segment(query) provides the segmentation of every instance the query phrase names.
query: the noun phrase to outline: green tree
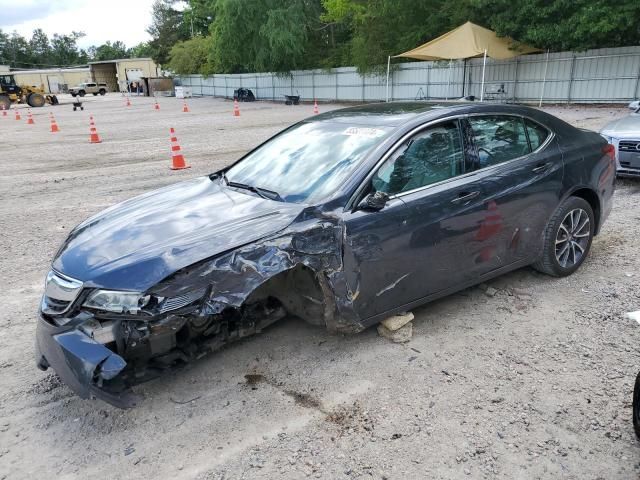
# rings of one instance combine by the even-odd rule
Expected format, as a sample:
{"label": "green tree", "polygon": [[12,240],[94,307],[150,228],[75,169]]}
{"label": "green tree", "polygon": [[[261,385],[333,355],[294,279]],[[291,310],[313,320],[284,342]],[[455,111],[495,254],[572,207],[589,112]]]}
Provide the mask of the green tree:
{"label": "green tree", "polygon": [[177,74],[187,75],[190,74],[202,74],[206,75],[210,73],[212,69],[208,62],[209,53],[212,47],[212,41],[211,37],[203,37],[197,36],[192,39],[180,42],[173,46],[170,52],[167,68]]}
{"label": "green tree", "polygon": [[517,2],[511,2],[507,0],[482,0],[480,10],[491,11],[493,15],[485,17],[486,26],[495,30],[500,34],[510,36],[519,41],[539,47],[558,51],[563,50],[578,50],[635,45],[640,44],[640,3],[636,0],[525,0]]}
{"label": "green tree", "polygon": [[155,0],[152,7],[152,22],[146,31],[153,37],[149,44],[152,57],[156,63],[163,65],[167,63],[169,59],[169,54],[172,47],[179,42],[189,39],[190,35],[190,28],[184,20],[184,13],[174,8],[174,4],[178,3],[177,0]]}
{"label": "green tree", "polygon": [[130,58],[144,58],[152,56],[152,49],[148,42],[142,42],[135,46],[130,49]]}
{"label": "green tree", "polygon": [[315,66],[321,63],[321,55],[318,53],[323,51],[323,33],[319,31],[321,7],[319,0],[216,0],[215,17],[210,29],[213,40],[212,63],[218,71],[227,72],[258,71],[273,71],[282,72]]}
{"label": "green tree", "polygon": [[3,42],[4,45],[2,49],[2,62],[10,64],[12,66],[27,67],[25,68],[33,67],[32,63],[32,59],[29,52],[29,45],[25,38],[21,36],[15,31],[10,35],[5,35]]}
{"label": "green tree", "polygon": [[452,4],[461,4],[459,0],[322,0],[327,13],[322,16],[323,21],[348,25],[351,32],[348,56],[349,63],[357,66],[359,71],[366,73],[383,70],[386,64],[387,56],[406,51],[455,27],[467,20],[459,14],[454,16],[450,13],[459,11]]}
{"label": "green tree", "polygon": [[35,65],[47,65],[51,64],[52,51],[48,36],[44,32],[42,29],[39,28],[34,30],[31,38],[29,41],[29,53],[31,58],[31,62]]}
{"label": "green tree", "polygon": [[5,33],[0,28],[0,64],[4,63],[2,62],[7,62],[8,54],[7,52],[9,39],[9,35]]}
{"label": "green tree", "polygon": [[108,40],[106,43],[96,47],[92,53],[93,60],[97,61],[114,60],[114,59],[129,58],[130,52],[126,47],[124,43],[120,41],[116,41],[112,43]]}
{"label": "green tree", "polygon": [[51,55],[53,63],[60,66],[68,66],[82,64],[86,63],[88,60],[88,54],[83,50],[79,50],[77,46],[77,40],[85,36],[84,32],[77,32],[73,31],[70,35],[62,34],[54,34],[51,43]]}
{"label": "green tree", "polygon": [[35,29],[29,41],[14,31],[11,35],[0,30],[0,64],[7,64],[15,68],[40,68],[72,66],[86,64],[90,59],[99,60],[107,60],[119,58],[128,58],[132,55],[148,57],[150,53],[150,47],[144,43],[138,45],[132,49],[127,49],[125,44],[120,41],[108,41],[102,45],[89,47],[87,51],[78,48],[77,41],[85,35],[81,32],[73,32],[69,34],[54,34],[51,41],[42,29]]}
{"label": "green tree", "polygon": [[189,0],[188,7],[183,11],[184,21],[189,29],[190,33],[192,37],[196,35],[207,36],[209,31],[209,26],[212,22],[215,15],[215,6],[216,0]]}

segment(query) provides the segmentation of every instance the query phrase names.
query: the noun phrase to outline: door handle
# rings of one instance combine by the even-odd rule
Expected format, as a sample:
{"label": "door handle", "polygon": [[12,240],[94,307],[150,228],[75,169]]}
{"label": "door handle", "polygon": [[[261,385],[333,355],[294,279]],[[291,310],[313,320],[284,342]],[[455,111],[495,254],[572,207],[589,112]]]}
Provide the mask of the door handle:
{"label": "door handle", "polygon": [[554,165],[550,162],[546,162],[548,163],[539,164],[531,170],[533,171],[531,172],[538,173],[542,173],[548,170]]}
{"label": "door handle", "polygon": [[479,196],[480,192],[478,191],[475,191],[471,192],[463,192],[458,195],[459,196],[450,201],[452,202],[450,203],[459,204],[464,204],[468,203],[473,199]]}

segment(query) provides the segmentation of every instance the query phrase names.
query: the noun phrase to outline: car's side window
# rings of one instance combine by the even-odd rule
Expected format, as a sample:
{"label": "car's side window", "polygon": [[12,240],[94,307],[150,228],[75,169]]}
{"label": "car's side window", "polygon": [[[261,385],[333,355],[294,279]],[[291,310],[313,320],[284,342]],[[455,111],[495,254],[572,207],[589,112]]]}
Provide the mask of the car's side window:
{"label": "car's side window", "polygon": [[517,116],[497,115],[490,116],[473,116],[468,119],[477,149],[479,162],[477,168],[482,168],[498,164],[529,154],[531,151],[524,127],[523,119]]}
{"label": "car's side window", "polygon": [[448,121],[430,127],[418,133],[405,142],[398,148],[393,153],[374,175],[372,185],[374,189],[392,195],[412,190],[454,177],[463,173],[463,151],[461,135],[457,121]]}
{"label": "car's side window", "polygon": [[525,123],[528,135],[532,150],[536,150],[538,148],[544,143],[548,136],[549,132],[546,128],[539,124],[535,122],[525,118]]}

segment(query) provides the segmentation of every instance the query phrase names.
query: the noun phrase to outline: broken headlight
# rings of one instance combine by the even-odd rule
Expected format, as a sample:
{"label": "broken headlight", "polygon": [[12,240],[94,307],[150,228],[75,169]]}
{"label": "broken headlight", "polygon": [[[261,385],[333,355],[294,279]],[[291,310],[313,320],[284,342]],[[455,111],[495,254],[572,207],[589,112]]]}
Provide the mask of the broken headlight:
{"label": "broken headlight", "polygon": [[163,314],[167,312],[184,308],[193,304],[201,299],[205,294],[207,290],[205,287],[200,289],[186,292],[174,297],[163,297],[135,292],[104,290],[95,290],[88,296],[82,306],[96,310],[121,314],[138,314],[141,312],[152,315]]}
{"label": "broken headlight", "polygon": [[151,296],[136,292],[131,292],[104,290],[94,290],[88,297],[83,304],[84,307],[104,311],[116,313],[121,313],[136,314],[150,302]]}

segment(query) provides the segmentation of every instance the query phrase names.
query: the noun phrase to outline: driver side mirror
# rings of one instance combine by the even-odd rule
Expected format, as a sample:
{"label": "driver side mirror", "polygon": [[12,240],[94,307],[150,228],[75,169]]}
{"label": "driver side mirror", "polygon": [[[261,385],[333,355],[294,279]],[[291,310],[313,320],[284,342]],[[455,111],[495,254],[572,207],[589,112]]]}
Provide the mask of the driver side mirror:
{"label": "driver side mirror", "polygon": [[366,197],[364,197],[358,206],[358,210],[369,211],[379,211],[383,209],[389,199],[389,195],[387,193],[380,191],[370,192]]}

